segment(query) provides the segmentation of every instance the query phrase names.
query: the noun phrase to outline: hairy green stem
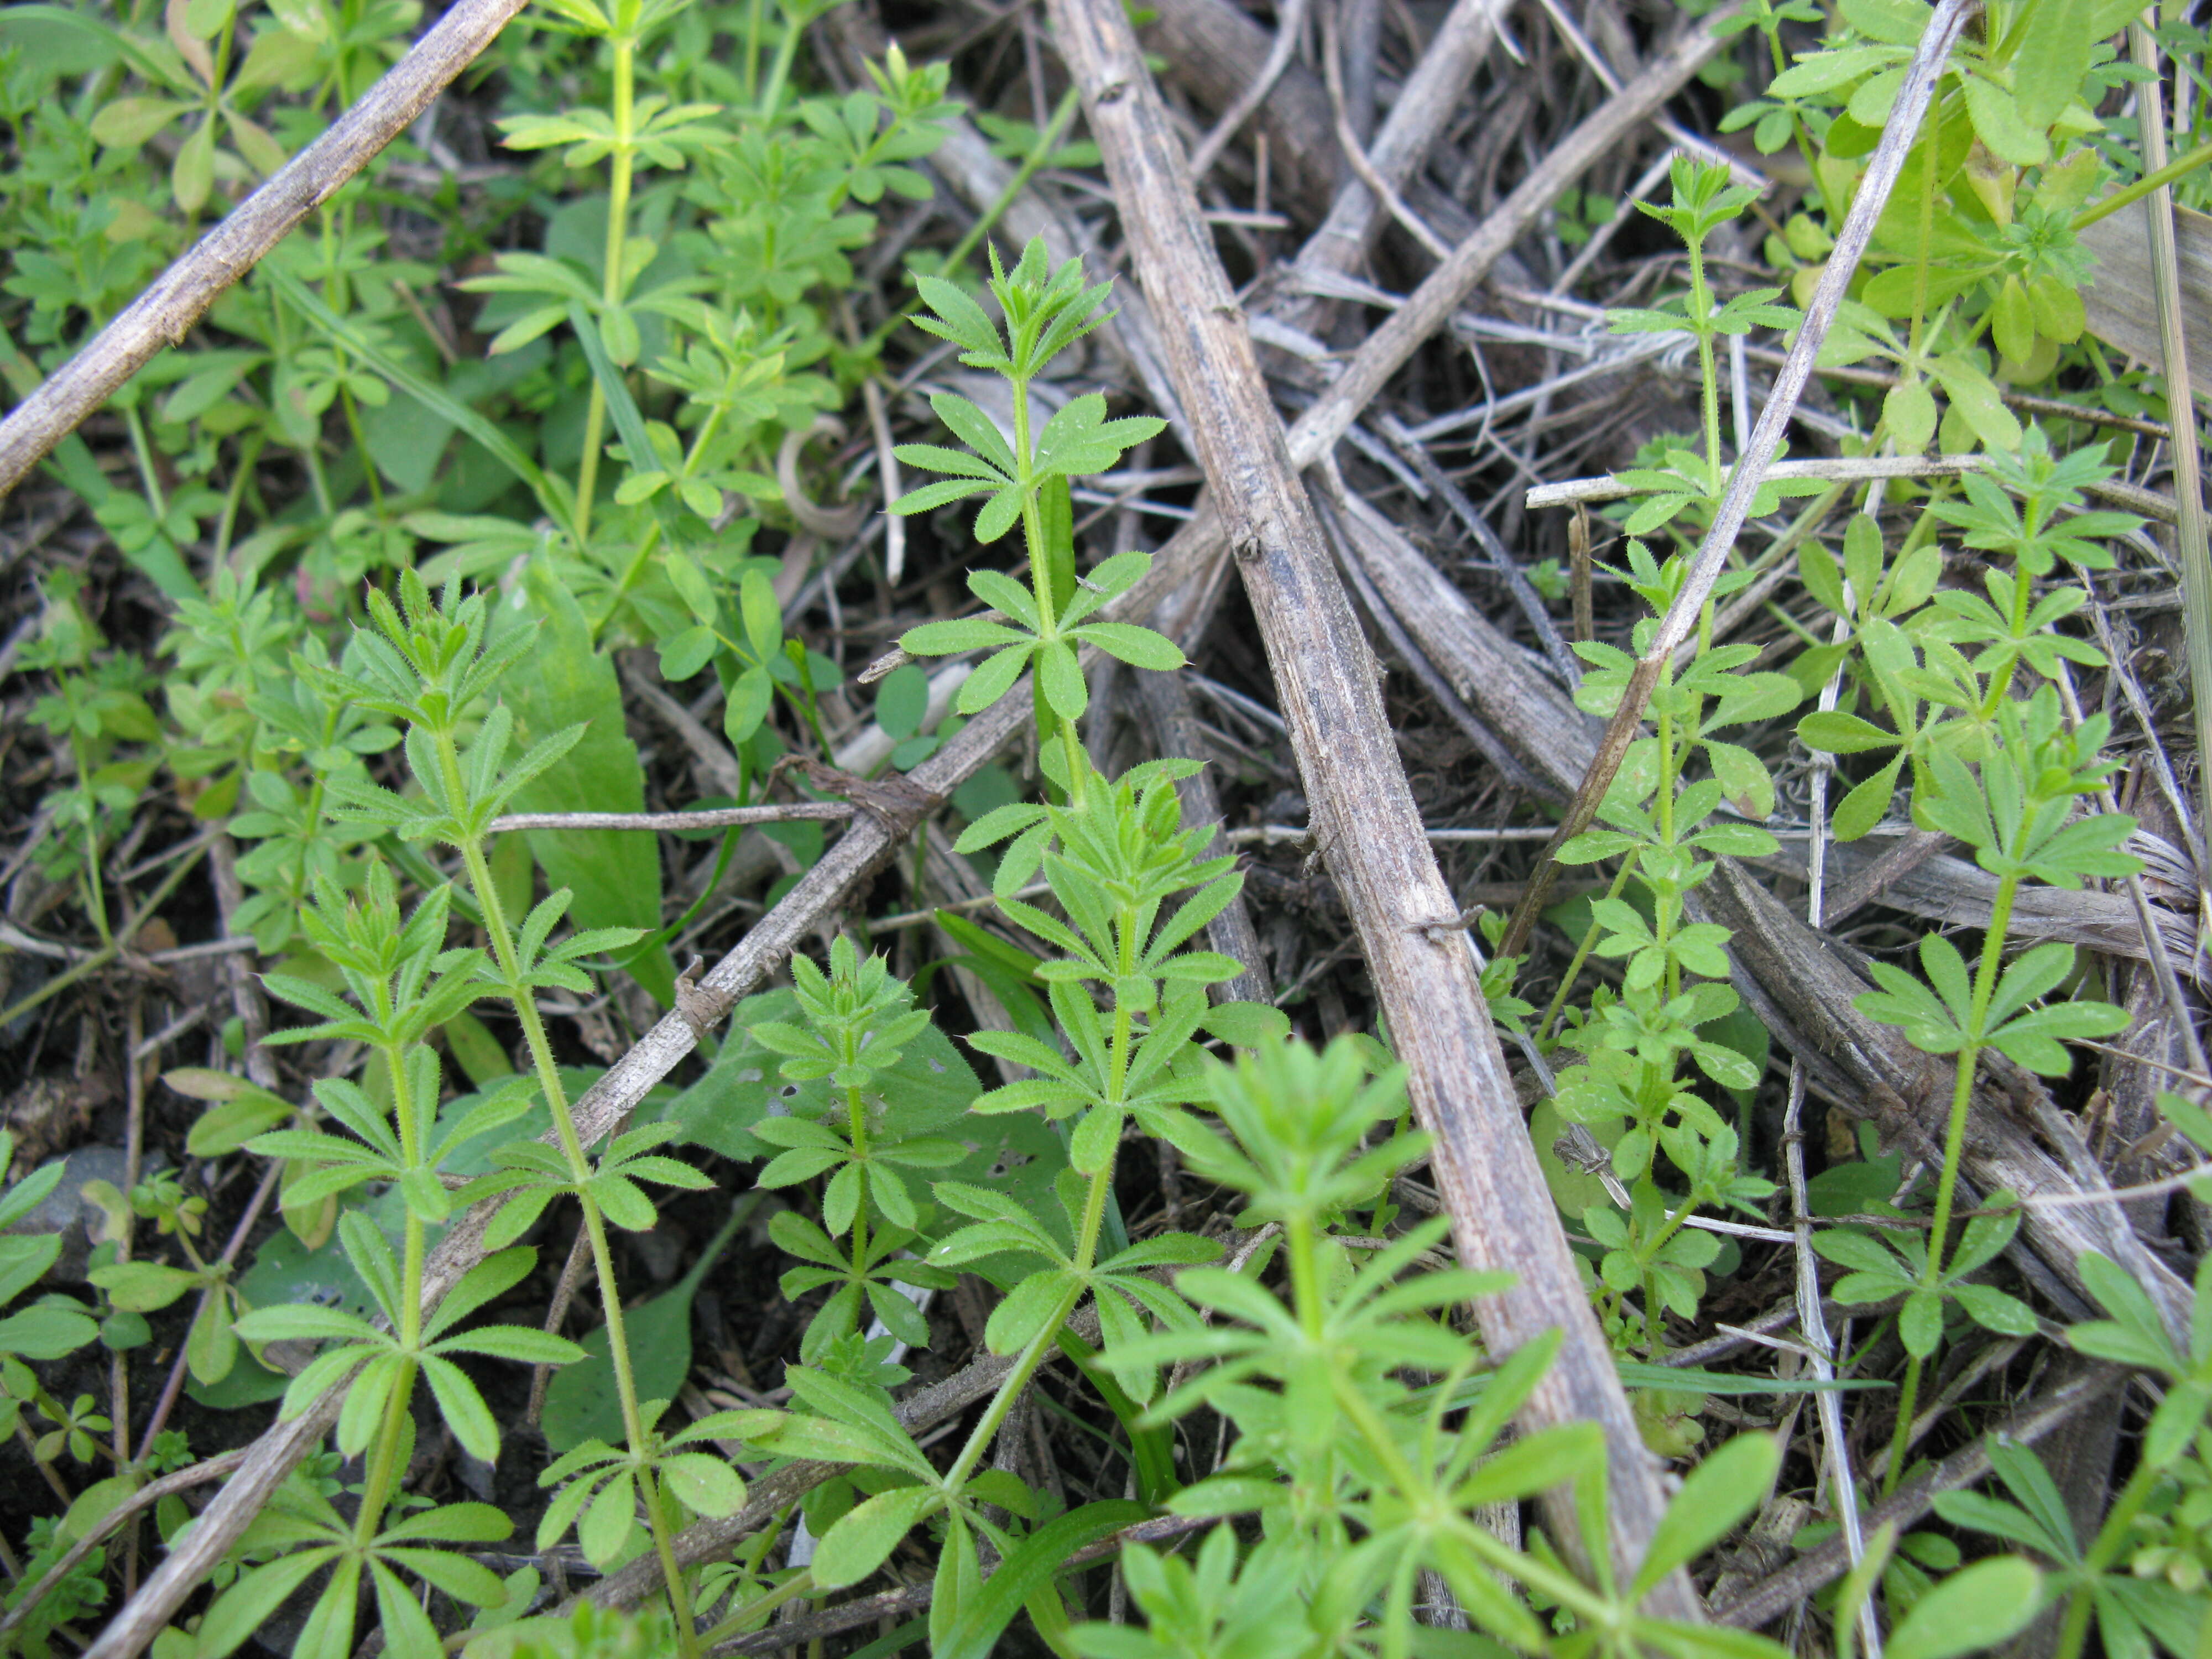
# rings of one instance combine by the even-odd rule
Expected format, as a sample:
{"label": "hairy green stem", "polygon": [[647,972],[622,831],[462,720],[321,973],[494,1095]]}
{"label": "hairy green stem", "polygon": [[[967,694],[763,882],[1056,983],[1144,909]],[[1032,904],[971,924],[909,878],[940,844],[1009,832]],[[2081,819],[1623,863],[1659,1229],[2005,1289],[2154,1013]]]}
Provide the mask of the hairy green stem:
{"label": "hairy green stem", "polygon": [[[1957,1056],[1954,1085],[1922,1285],[1938,1290],[1942,1284],[1948,1231],[1952,1214],[1977,1064],[2020,879],[2018,872],[2002,877],[1973,988],[1966,1039]],[[1908,1356],[1906,1372],[1900,1391],[1899,1415],[1883,1482],[1883,1497],[1893,1494],[1901,1478],[1909,1449],[1911,1425],[1923,1364],[1920,1356]]]}
{"label": "hairy green stem", "polygon": [[1923,177],[1918,222],[1920,255],[1915,264],[1915,281],[1907,349],[1912,361],[1914,380],[1919,379],[1919,360],[1923,343],[1929,271],[1929,250],[1932,234],[1938,167],[1938,140],[1941,125],[1939,113],[1932,111],[1925,120],[1926,133],[1923,159]]}
{"label": "hairy green stem", "polygon": [[[404,1262],[398,1310],[399,1318],[398,1345],[407,1356],[391,1393],[370,1462],[356,1521],[356,1539],[364,1546],[376,1535],[398,1473],[398,1449],[405,1431],[418,1365],[414,1355],[422,1346],[422,1285],[425,1265],[425,1233],[422,1221],[410,1203],[404,1216]],[[420,1151],[404,1046],[395,1044],[383,1050],[392,1084],[395,1117],[401,1141],[403,1164],[411,1169],[419,1166]]]}
{"label": "hairy green stem", "polygon": [[[602,293],[603,307],[610,309],[620,303],[626,289],[623,276],[629,205],[632,182],[635,37],[627,34],[613,40],[612,148],[610,157],[610,187]],[[588,398],[582,451],[580,459],[576,495],[577,525],[580,539],[588,536],[606,412],[605,393],[594,375]]]}
{"label": "hairy green stem", "polygon": [[[957,1490],[971,1474],[1040,1364],[1055,1344],[1060,1329],[1080,1302],[1084,1288],[1081,1281],[1094,1264],[1117,1160],[1110,1152],[1103,1166],[1091,1176],[1078,1231],[1073,1261],[1079,1279],[1021,1353],[944,1479],[946,1491]],[[1093,1109],[1116,1109],[1132,1040],[1133,1021],[1127,1010],[1117,1005],[1109,1063],[1116,1100],[1114,1107]],[[1127,965],[1132,951],[1133,918],[1125,909],[1121,915],[1123,963]]]}
{"label": "hairy green stem", "polygon": [[[1033,471],[1030,414],[1027,380],[1012,378],[1015,450],[1022,498],[1021,518],[1029,557],[1032,589],[1040,614],[1040,637],[1051,641],[1058,637],[1057,608],[1052,589],[1052,563],[1036,495],[1039,481]],[[1069,773],[1068,802],[1079,811],[1085,805],[1088,766],[1074,723],[1054,714]]]}
{"label": "hairy green stem", "polygon": [[[1588,926],[1564,974],[1534,1037],[1540,1046],[1544,1043],[1559,1016],[1602,930],[1594,919]],[[1620,897],[1636,864],[1632,857],[1625,859],[1604,895],[1608,900]]]}
{"label": "hairy green stem", "polygon": [[123,404],[122,408],[142,483],[157,523],[166,519],[166,497],[161,487],[150,447],[140,413],[135,402]]}
{"label": "hairy green stem", "polygon": [[1705,278],[1700,237],[1686,239],[1692,286],[1687,308],[1697,343],[1701,377],[1703,419],[1708,488],[1717,499],[1723,483],[1718,374],[1713,346],[1712,306],[1710,290]]}
{"label": "hairy green stem", "polygon": [[[848,1121],[854,1157],[857,1197],[853,1231],[853,1261],[855,1282],[865,1282],[866,1264],[869,1185],[866,1164],[868,1145],[865,1109],[858,1086],[847,1087]],[[858,1056],[848,1039],[845,1060],[848,1065],[857,1063]]]}
{"label": "hairy green stem", "polygon": [[804,28],[802,21],[786,11],[785,27],[767,82],[757,106],[757,115],[763,121],[773,120],[782,100],[785,88],[790,76]]}
{"label": "hairy green stem", "polygon": [[[2136,1518],[2155,1489],[2166,1469],[2142,1459],[2116,1499],[2082,1561],[2084,1577],[2092,1579],[2107,1571],[2124,1547]],[[2078,1585],[2069,1597],[2056,1659],[2081,1659],[2094,1603],[2087,1583]]]}
{"label": "hairy green stem", "polygon": [[[627,562],[603,612],[593,627],[594,644],[598,642],[598,635],[610,625],[623,601],[643,575],[652,554],[657,549],[661,525],[657,518],[647,522],[636,547]],[[599,395],[596,380],[593,389],[594,396]]]}
{"label": "hairy green stem", "polygon": [[[600,1209],[586,1187],[592,1170],[580,1139],[550,1043],[524,973],[481,841],[471,836],[460,848],[495,957],[519,1019],[579,1201],[599,1285],[619,1406],[652,1534],[663,1565],[684,1659],[696,1659],[700,1650],[685,1585],[675,1562],[672,1538],[653,1472],[646,1462],[652,1447],[641,1410],[611,1255]],[[435,735],[438,760],[451,799],[468,799],[453,736],[448,729]]]}

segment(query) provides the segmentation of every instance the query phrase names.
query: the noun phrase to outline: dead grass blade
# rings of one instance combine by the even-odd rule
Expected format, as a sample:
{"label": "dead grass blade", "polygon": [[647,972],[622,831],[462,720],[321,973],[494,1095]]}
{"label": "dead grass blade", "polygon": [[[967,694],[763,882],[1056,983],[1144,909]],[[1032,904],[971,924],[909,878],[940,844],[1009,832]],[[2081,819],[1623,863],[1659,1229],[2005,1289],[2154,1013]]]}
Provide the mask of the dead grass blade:
{"label": "dead grass blade", "polygon": [[[2176,544],[2183,579],[2187,660],[2193,701],[2194,732],[2199,757],[2212,753],[2206,742],[2212,734],[2212,549],[2208,549],[2198,439],[2189,364],[2171,187],[2162,185],[2144,199],[2149,218],[2151,263],[2165,382],[2169,389],[2169,418],[2177,434],[2172,447],[2177,510]],[[2148,75],[2135,89],[2145,173],[2156,173],[2167,161],[2158,49],[2148,29],[2139,20],[2129,27],[2132,55]],[[2200,765],[2200,822],[2212,823],[2212,774]]]}

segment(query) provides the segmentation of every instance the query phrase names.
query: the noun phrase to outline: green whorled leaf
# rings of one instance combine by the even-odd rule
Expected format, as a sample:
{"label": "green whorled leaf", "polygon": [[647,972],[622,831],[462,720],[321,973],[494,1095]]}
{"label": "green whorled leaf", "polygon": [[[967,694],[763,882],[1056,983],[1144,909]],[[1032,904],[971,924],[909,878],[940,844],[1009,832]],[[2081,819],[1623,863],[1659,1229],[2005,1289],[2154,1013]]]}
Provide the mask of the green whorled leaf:
{"label": "green whorled leaf", "polygon": [[1957,1659],[1957,1656],[2000,1645],[2025,1628],[2041,1609],[2043,1576],[2029,1562],[2014,1556],[1977,1562],[1944,1578],[1923,1593],[1887,1639],[1884,1651],[1896,1659]]}
{"label": "green whorled leaf", "polygon": [[[683,1139],[743,1162],[767,1158],[777,1150],[752,1133],[775,1101],[800,1121],[819,1118],[843,1095],[826,1077],[791,1083],[780,1075],[781,1055],[757,1039],[754,1028],[769,1024],[799,1024],[803,1018],[795,993],[785,988],[747,999],[732,1012],[728,1036],[708,1073],[654,1115],[651,1108],[640,1114],[641,1121],[664,1121],[677,1127]],[[898,1062],[881,1074],[875,1085],[894,1105],[892,1121],[902,1136],[938,1132],[960,1124],[981,1087],[969,1065],[933,1023],[902,1045]]]}
{"label": "green whorled leaf", "polygon": [[[915,467],[953,474],[962,478],[977,480],[994,488],[1012,482],[1012,478],[975,455],[928,444],[907,444],[895,447],[894,456],[901,463]],[[899,512],[904,500],[891,509]]]}
{"label": "green whorled leaf", "polygon": [[[1066,1141],[1055,1127],[1028,1111],[978,1121],[970,1130],[982,1132],[982,1143],[937,1184],[951,1182],[988,1191],[1009,1202],[1044,1231],[1063,1252],[1073,1249],[1073,1238],[1064,1212],[1054,1198],[1054,1181],[1069,1163]],[[976,1273],[1003,1291],[1012,1287],[1036,1267],[1036,1256],[1031,1250],[1011,1246],[994,1254],[962,1261],[962,1271]]]}
{"label": "green whorled leaf", "polygon": [[[67,1169],[65,1160],[57,1160],[30,1172],[0,1194],[0,1228],[10,1227],[43,1202],[63,1179]],[[12,1152],[12,1138],[0,1140],[0,1157]],[[4,1303],[9,1296],[0,1294],[0,1303]]]}
{"label": "green whorled leaf", "polygon": [[1935,1352],[1942,1338],[1943,1297],[1938,1291],[1923,1287],[1910,1295],[1899,1316],[1899,1337],[1908,1353],[1923,1359]]}
{"label": "green whorled leaf", "polygon": [[47,1303],[31,1305],[0,1320],[0,1354],[40,1362],[57,1359],[91,1343],[99,1335],[99,1328],[90,1316],[76,1307]]}
{"label": "green whorled leaf", "polygon": [[1724,691],[1709,718],[1708,726],[1753,722],[1778,717],[1794,710],[1801,701],[1802,694],[1794,679],[1780,672],[1737,672],[1726,677]]}
{"label": "green whorled leaf", "polygon": [[732,744],[742,745],[750,739],[764,720],[774,700],[774,685],[768,671],[756,665],[741,671],[727,686],[723,728]]}
{"label": "green whorled leaf", "polygon": [[1802,55],[1787,70],[1774,77],[1769,87],[1770,95],[1778,98],[1802,98],[1844,87],[1887,62],[1887,55],[1873,46],[1852,46]]}
{"label": "green whorled leaf", "polygon": [[1863,838],[1881,823],[1888,811],[1906,757],[1901,752],[1886,766],[1850,790],[1836,807],[1831,820],[1831,832],[1838,842],[1849,842]]}
{"label": "green whorled leaf", "polygon": [[[1964,358],[1954,355],[1936,359],[1929,369],[1942,386],[1954,412],[1966,421],[1981,443],[1989,448],[2008,451],[2018,449],[2024,434],[2018,420],[2003,404],[1999,389],[1985,373]],[[1978,77],[1968,78],[1970,106],[1975,88],[1987,85]]]}
{"label": "green whorled leaf", "polygon": [[1775,805],[1774,784],[1765,767],[1750,750],[1733,744],[1709,738],[1705,745],[1716,777],[1731,802],[1747,817],[1762,819],[1771,816]]}
{"label": "green whorled leaf", "polygon": [[2127,1012],[2112,1004],[2084,1001],[2060,1003],[2025,1012],[1990,1035],[1989,1041],[2007,1057],[2042,1076],[2062,1077],[2070,1073],[2075,1058],[2063,1044],[2070,1039],[2110,1036],[2126,1028]]}
{"label": "green whorled leaf", "polygon": [[[59,1233],[40,1236],[0,1236],[0,1307],[6,1304],[39,1279],[58,1256],[63,1244]],[[50,1166],[58,1172],[64,1167],[58,1164]]]}
{"label": "green whorled leaf", "polygon": [[1690,842],[1703,851],[1737,857],[1771,857],[1780,845],[1770,833],[1755,824],[1723,822],[1709,825],[1689,836]]}
{"label": "green whorled leaf", "polygon": [[179,146],[171,170],[171,187],[178,206],[188,213],[195,213],[204,205],[212,190],[216,127],[211,115],[200,122]]}
{"label": "green whorled leaf", "polygon": [[[625,732],[621,689],[611,660],[594,647],[590,623],[565,588],[538,562],[525,579],[533,607],[544,620],[528,672],[510,674],[503,690],[532,732],[542,736],[584,722],[586,730],[562,761],[516,793],[508,810],[530,812],[642,811],[644,805],[643,776],[635,745]],[[660,926],[661,878],[655,838],[623,831],[526,831],[533,854],[553,887],[571,889],[570,924],[580,929],[616,927],[657,930]],[[665,1006],[673,1005],[675,969],[664,945],[657,942],[623,964]]]}
{"label": "green whorled leaf", "polygon": [[1604,1462],[1603,1433],[1595,1423],[1575,1423],[1536,1431],[1486,1457],[1472,1476],[1456,1491],[1454,1500],[1463,1505],[1519,1499],[1573,1480],[1579,1473],[1602,1468]]}
{"label": "green whorled leaf", "polygon": [[1828,1230],[1814,1234],[1811,1241],[1815,1253],[1835,1263],[1863,1273],[1894,1273],[1901,1270],[1897,1256],[1877,1240],[1866,1233],[1844,1230]]}
{"label": "green whorled leaf", "polygon": [[961,686],[955,699],[956,711],[966,716],[974,714],[992,705],[1010,690],[1029,665],[1034,647],[1026,641],[1000,651],[979,664]]}
{"label": "green whorled leaf", "polygon": [[1923,0],[1841,0],[1836,9],[1840,19],[1868,40],[1909,48],[1918,45],[1932,16],[1932,9]]}
{"label": "green whorled leaf", "polygon": [[900,640],[902,648],[916,656],[933,656],[1018,644],[1029,636],[1006,624],[984,618],[973,617],[926,623],[908,631]]}
{"label": "green whorled leaf", "polygon": [[1119,1143],[1124,1115],[1119,1108],[1100,1107],[1082,1116],[1068,1142],[1070,1165],[1077,1173],[1088,1176],[1096,1176],[1108,1166]]}
{"label": "green whorled leaf", "polygon": [[1087,706],[1088,692],[1073,649],[1068,643],[1055,640],[1044,644],[1036,653],[1039,684],[1047,704],[1064,721],[1073,722],[1079,719]]}
{"label": "green whorled leaf", "polygon": [[981,569],[971,572],[968,582],[972,594],[1026,633],[1036,633],[1042,629],[1042,611],[1030,589],[1000,571]]}
{"label": "green whorled leaf", "polygon": [[277,1608],[313,1575],[327,1565],[333,1550],[325,1546],[301,1550],[245,1572],[215,1601],[200,1626],[196,1652],[205,1659],[221,1659],[235,1650],[274,1615]]}
{"label": "green whorled leaf", "polygon": [[1637,844],[1635,838],[1618,830],[1592,830],[1583,832],[1569,839],[1559,849],[1556,856],[1559,863],[1574,866],[1589,864],[1620,855]]}
{"label": "green whorled leaf", "polygon": [[1863,126],[1879,129],[1887,122],[1905,76],[1902,67],[1888,70],[1872,76],[1854,89],[1845,106],[1850,118]]}
{"label": "green whorled leaf", "polygon": [[1637,1599],[1671,1572],[1695,1559],[1760,1504],[1779,1462],[1780,1451],[1771,1437],[1758,1433],[1739,1436],[1711,1455],[1687,1478],[1654,1531],[1635,1580],[1631,1599]]}
{"label": "green whorled leaf", "polygon": [[1179,647],[1163,635],[1149,629],[1127,623],[1101,623],[1081,625],[1073,630],[1073,636],[1133,666],[1156,672],[1168,672],[1182,667],[1188,660]]}
{"label": "green whorled leaf", "polygon": [[978,514],[974,528],[976,541],[987,545],[1002,537],[1020,516],[1022,503],[1021,492],[1009,487],[993,495]]}
{"label": "green whorled leaf", "polygon": [[1891,429],[1899,453],[1917,454],[1924,452],[1936,433],[1937,409],[1934,396],[1924,380],[1916,378],[1898,382],[1884,397],[1883,419]]}
{"label": "green whorled leaf", "polygon": [[1999,1025],[2027,1005],[2042,998],[2062,984],[2073,970],[2075,954],[2072,945],[2050,940],[2025,951],[2004,967],[1987,1011],[1986,1020],[1990,1026]]}
{"label": "green whorled leaf", "polygon": [[1825,608],[1836,614],[1848,616],[1849,610],[1841,574],[1833,555],[1818,539],[1809,539],[1798,550],[1797,562],[1801,579],[1807,591]]}
{"label": "green whorled leaf", "polygon": [[902,1467],[898,1459],[875,1435],[846,1424],[800,1413],[787,1415],[772,1433],[762,1437],[767,1449],[779,1456],[890,1468]]}
{"label": "green whorled leaf", "polygon": [[1977,136],[1998,158],[2021,167],[2040,166],[2050,155],[2048,137],[2024,116],[2014,94],[1981,76],[1966,76],[1966,106]]}
{"label": "green whorled leaf", "polygon": [[94,116],[88,129],[94,142],[105,147],[134,149],[145,143],[190,106],[174,99],[139,96],[116,99],[104,105]]}
{"label": "green whorled leaf", "polygon": [[188,1270],[148,1262],[129,1261],[92,1270],[90,1281],[106,1291],[112,1304],[126,1311],[146,1312],[166,1308],[199,1284],[198,1275]]}
{"label": "green whorled leaf", "polygon": [[1049,1266],[1030,1273],[1018,1282],[992,1313],[987,1324],[986,1340],[992,1352],[1003,1355],[1013,1353],[1031,1340],[1070,1298],[1075,1280],[1068,1270]]}
{"label": "green whorled leaf", "polygon": [[1200,1017],[1200,1025],[1212,1036],[1237,1048],[1255,1048],[1269,1042],[1280,1041],[1290,1030],[1289,1017],[1279,1009],[1267,1004],[1243,1001],[1234,1001],[1214,1006]]}
{"label": "green whorled leaf", "polygon": [[238,1150],[257,1136],[290,1119],[296,1109],[280,1098],[256,1090],[251,1096],[216,1103],[197,1119],[187,1138],[187,1150],[196,1158],[210,1158]]}
{"label": "green whorled leaf", "polygon": [[2069,1331],[2069,1341],[2078,1352],[2174,1376],[2185,1370],[2154,1304],[2140,1285],[2109,1258],[2093,1251],[2081,1257],[2079,1268],[2084,1285],[2112,1318],[2075,1324]]}
{"label": "green whorled leaf", "polygon": [[990,417],[972,401],[953,393],[939,392],[931,396],[931,407],[945,426],[1003,477],[1012,481],[1020,471],[1012,447]]}
{"label": "green whorled leaf", "polygon": [[907,1486],[880,1493],[854,1508],[831,1527],[818,1545],[811,1568],[815,1583],[827,1589],[857,1583],[878,1568],[912,1527],[943,1505],[943,1492],[933,1487]]}
{"label": "green whorled leaf", "polygon": [[706,1452],[677,1454],[665,1461],[660,1473],[670,1491],[693,1512],[704,1516],[722,1517],[737,1513],[745,1501],[746,1486],[735,1470],[721,1459]]}
{"label": "green whorled leaf", "polygon": [[1869,965],[1881,989],[1853,998],[1853,1005],[1859,1012],[1883,1023],[1899,1025],[1915,1046],[1932,1054],[1955,1054],[1963,1044],[1966,1036],[1942,1001],[1917,978],[1893,964],[1877,963]]}
{"label": "green whorled leaf", "polygon": [[[934,315],[917,319],[918,327],[963,347],[963,351],[993,360],[1004,356],[1004,346],[994,325],[975,300],[953,283],[937,276],[924,275],[916,277],[917,290]],[[989,367],[989,362],[972,366]]]}
{"label": "green whorled leaf", "polygon": [[1962,1283],[1950,1285],[1951,1292],[1969,1316],[1984,1328],[2004,1334],[2022,1336],[2036,1334],[2041,1325],[2032,1309],[2015,1297],[1987,1285]]}
{"label": "green whorled leaf", "polygon": [[500,1438],[497,1425],[474,1382],[453,1361],[437,1354],[425,1354],[421,1360],[423,1376],[429,1386],[441,1417],[457,1441],[470,1455],[487,1462],[496,1462]]}
{"label": "green whorled leaf", "polygon": [[577,1537],[587,1560],[602,1568],[614,1561],[636,1527],[635,1480],[627,1469],[605,1483],[586,1509],[577,1528]]}
{"label": "green whorled leaf", "polygon": [[901,516],[908,516],[926,512],[992,489],[994,485],[981,480],[953,478],[927,484],[903,495],[891,505],[890,512]]}
{"label": "green whorled leaf", "polygon": [[1936,1511],[1945,1522],[2038,1550],[2057,1560],[2066,1560],[2078,1553],[2071,1540],[2072,1527],[2069,1521],[2063,1538],[2053,1536],[2020,1507],[1979,1492],[1960,1491],[1936,1493],[1933,1503]]}
{"label": "green whorled leaf", "polygon": [[2026,287],[2016,276],[2008,276],[1999,289],[1997,298],[1990,311],[1991,337],[2002,356],[2011,363],[2025,363],[2033,348],[2037,331]]}
{"label": "green whorled leaf", "polygon": [[233,1304],[228,1294],[217,1293],[204,1297],[188,1331],[185,1352],[188,1368],[194,1379],[205,1388],[222,1382],[230,1374],[238,1357],[239,1340],[234,1328]]}
{"label": "green whorled leaf", "polygon": [[874,710],[877,725],[893,739],[904,739],[918,733],[927,716],[929,697],[929,681],[926,672],[910,662],[894,671],[877,685]]}
{"label": "green whorled leaf", "polygon": [[719,613],[719,605],[708,576],[696,562],[678,549],[670,549],[662,556],[662,571],[697,623],[711,626]]}

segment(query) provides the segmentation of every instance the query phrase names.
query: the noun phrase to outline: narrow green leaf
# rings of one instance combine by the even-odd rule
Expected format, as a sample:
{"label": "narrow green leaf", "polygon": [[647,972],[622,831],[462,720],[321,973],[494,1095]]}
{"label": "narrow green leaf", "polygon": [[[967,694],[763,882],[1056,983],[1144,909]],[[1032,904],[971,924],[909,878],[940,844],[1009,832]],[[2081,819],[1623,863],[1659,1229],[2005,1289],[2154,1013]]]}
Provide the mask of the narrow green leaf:
{"label": "narrow green leaf", "polygon": [[934,1649],[933,1659],[988,1659],[1000,1637],[1034,1592],[1048,1585],[1072,1554],[1120,1529],[1146,1518],[1150,1511],[1144,1505],[1127,1500],[1107,1500],[1083,1505],[1060,1516],[1041,1528],[1002,1561],[976,1594],[969,1599]]}
{"label": "narrow green leaf", "polygon": [[573,495],[566,485],[543,471],[501,428],[440,387],[431,385],[351,328],[303,283],[273,264],[264,263],[259,270],[285,300],[324,333],[362,359],[393,386],[474,440],[531,489],[540,507],[578,542]]}

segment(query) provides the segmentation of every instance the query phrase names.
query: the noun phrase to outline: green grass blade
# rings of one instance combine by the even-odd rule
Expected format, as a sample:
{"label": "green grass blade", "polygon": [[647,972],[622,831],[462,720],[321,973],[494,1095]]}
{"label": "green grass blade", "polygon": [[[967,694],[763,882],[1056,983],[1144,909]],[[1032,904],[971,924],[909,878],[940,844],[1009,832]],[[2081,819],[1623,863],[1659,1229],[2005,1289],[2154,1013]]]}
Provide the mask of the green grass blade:
{"label": "green grass blade", "polygon": [[423,378],[356,332],[298,279],[269,264],[263,270],[285,301],[325,334],[365,362],[393,386],[480,444],[532,491],[540,507],[574,538],[577,532],[574,497],[562,483],[544,471],[495,423]]}

